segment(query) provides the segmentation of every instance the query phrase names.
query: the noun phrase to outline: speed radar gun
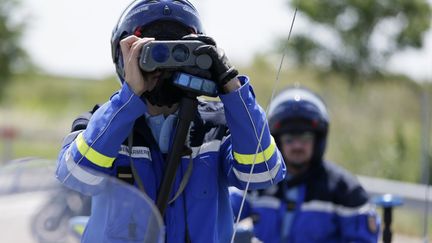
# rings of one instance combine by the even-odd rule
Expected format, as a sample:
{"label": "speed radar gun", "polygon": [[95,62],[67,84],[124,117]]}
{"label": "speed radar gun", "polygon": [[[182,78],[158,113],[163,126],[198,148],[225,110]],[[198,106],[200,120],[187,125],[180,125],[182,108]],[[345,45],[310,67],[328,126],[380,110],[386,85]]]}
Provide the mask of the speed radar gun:
{"label": "speed radar gun", "polygon": [[216,97],[218,93],[216,82],[204,78],[177,71],[183,68],[188,67],[198,68],[204,71],[208,70],[213,63],[209,55],[195,55],[194,50],[198,47],[206,44],[202,42],[194,40],[171,40],[169,41],[153,41],[148,43],[143,46],[139,63],[141,69],[146,72],[151,72],[157,70],[167,70],[176,71],[173,77],[173,85],[185,91],[186,95],[180,99],[179,118],[172,145],[168,154],[166,172],[160,187],[156,204],[162,216],[163,216],[169,200],[169,196],[173,186],[176,172],[180,163],[184,150],[184,146],[189,127],[197,111],[198,102],[196,97],[202,95]]}
{"label": "speed radar gun", "polygon": [[[140,59],[140,66],[143,71],[150,72],[154,71],[157,69],[170,69],[175,70],[182,67],[197,67],[203,70],[208,70],[212,64],[211,58],[207,54],[196,55],[192,52],[200,46],[206,44],[196,40],[172,40],[170,41],[153,41],[146,44],[143,47]],[[204,95],[213,97],[217,97],[217,86],[213,81],[188,74],[180,72],[177,72],[174,77],[173,84],[178,87],[186,91],[196,95]]]}

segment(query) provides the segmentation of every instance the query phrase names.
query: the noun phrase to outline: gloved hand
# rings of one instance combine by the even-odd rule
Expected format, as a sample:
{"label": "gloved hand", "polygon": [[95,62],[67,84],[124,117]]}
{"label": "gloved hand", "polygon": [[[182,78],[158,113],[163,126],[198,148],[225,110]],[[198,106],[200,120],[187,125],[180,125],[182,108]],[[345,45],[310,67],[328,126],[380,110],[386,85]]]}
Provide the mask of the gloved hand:
{"label": "gloved hand", "polygon": [[183,37],[182,40],[197,40],[206,43],[206,45],[201,46],[194,50],[195,55],[207,54],[212,60],[212,64],[209,70],[211,75],[210,79],[217,83],[219,88],[222,89],[224,85],[234,78],[238,75],[238,71],[231,65],[223,50],[217,47],[215,42],[210,36],[192,34]]}

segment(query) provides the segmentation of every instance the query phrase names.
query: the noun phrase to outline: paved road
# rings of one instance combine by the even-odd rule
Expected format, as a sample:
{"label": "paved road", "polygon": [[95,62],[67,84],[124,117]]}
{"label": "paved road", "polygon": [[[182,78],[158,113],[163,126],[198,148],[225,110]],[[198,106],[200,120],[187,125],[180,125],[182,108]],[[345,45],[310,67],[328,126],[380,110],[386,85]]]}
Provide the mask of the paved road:
{"label": "paved road", "polygon": [[26,193],[4,196],[6,195],[0,196],[0,227],[1,231],[0,242],[18,242],[20,243],[35,242],[32,237],[31,232],[31,227],[30,223],[32,217],[44,203],[47,197],[46,193],[41,192],[39,193]]}
{"label": "paved road", "polygon": [[[0,227],[1,231],[0,242],[8,242],[31,243],[36,242],[32,237],[30,224],[32,216],[35,214],[44,203],[49,194],[45,192],[27,192],[29,193],[24,193],[12,195],[4,195],[0,197]],[[421,239],[402,235],[394,235],[393,243],[422,243]]]}
{"label": "paved road", "polygon": [[[22,243],[35,242],[32,236],[30,223],[32,216],[39,211],[39,210],[49,197],[49,192],[45,191],[34,192],[42,188],[48,188],[57,183],[53,177],[52,169],[46,170],[42,168],[32,170],[15,170],[16,173],[3,173],[0,177],[0,230],[1,228],[0,242],[17,242]],[[421,185],[381,179],[360,176],[359,179],[369,193],[376,195],[380,194],[389,193],[395,194],[404,197],[405,201],[405,206],[411,209],[422,210],[425,204],[425,187]],[[399,235],[394,235],[393,243],[412,243],[416,242],[421,243],[422,239]],[[429,204],[432,210],[432,195],[430,195]],[[21,193],[10,194],[13,191],[20,191]]]}

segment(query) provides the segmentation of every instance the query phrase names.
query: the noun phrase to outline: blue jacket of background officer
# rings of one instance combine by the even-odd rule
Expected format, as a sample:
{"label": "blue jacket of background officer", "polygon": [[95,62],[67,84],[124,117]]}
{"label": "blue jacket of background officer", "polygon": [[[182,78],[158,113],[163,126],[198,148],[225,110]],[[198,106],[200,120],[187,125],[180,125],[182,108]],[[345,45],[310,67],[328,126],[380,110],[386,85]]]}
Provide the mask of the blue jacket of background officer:
{"label": "blue jacket of background officer", "polygon": [[[276,96],[270,107],[269,116],[269,123],[272,134],[275,138],[287,166],[287,178],[280,183],[264,190],[259,190],[249,194],[240,218],[252,217],[254,224],[254,232],[257,237],[267,243],[289,242],[293,243],[332,242],[377,242],[379,229],[379,221],[375,209],[368,201],[368,195],[353,175],[332,163],[323,160],[329,123],[327,110],[323,101],[315,94],[305,88],[288,88]],[[284,143],[291,143],[293,139],[300,139],[299,143],[311,141],[311,156],[305,162],[294,161],[292,154],[304,152],[300,150],[291,150],[291,155],[287,154]],[[239,211],[242,195],[238,190],[231,190],[231,197],[232,205],[236,217]]]}
{"label": "blue jacket of background officer", "polygon": [[[171,84],[172,76],[168,70],[145,74],[157,81],[154,88],[139,95],[134,92],[125,73],[124,52],[119,46],[120,41],[125,38],[152,37],[162,40],[179,39],[191,33],[203,34],[197,10],[186,0],[136,0],[125,10],[113,32],[112,41],[112,54],[122,86],[107,102],[75,121],[70,135],[65,138],[58,160],[57,178],[68,187],[93,196],[92,212],[81,242],[142,242],[145,229],[139,228],[146,219],[138,217],[132,212],[116,210],[116,202],[125,195],[121,190],[97,190],[103,180],[97,173],[119,178],[137,187],[142,187],[151,200],[156,200],[160,184],[164,174],[165,159],[176,123],[176,107],[183,93]],[[285,165],[270,132],[264,111],[257,103],[248,77],[240,76],[211,38],[202,36],[191,36],[207,44],[200,51],[211,56],[213,64],[207,73],[191,69],[182,71],[214,80],[219,85],[221,102],[200,102],[196,116],[190,128],[185,151],[174,182],[172,198],[180,189],[181,195],[168,205],[164,218],[167,242],[228,242],[233,231],[233,216],[229,201],[228,186],[234,186],[243,190],[250,179],[250,189],[265,188],[282,180],[285,174]],[[167,115],[152,114],[152,109],[169,111]],[[187,168],[193,168],[185,188],[183,177],[190,172]],[[235,89],[227,91],[229,84],[238,85]],[[263,130],[261,143],[257,141]],[[131,231],[130,226],[139,227]]]}

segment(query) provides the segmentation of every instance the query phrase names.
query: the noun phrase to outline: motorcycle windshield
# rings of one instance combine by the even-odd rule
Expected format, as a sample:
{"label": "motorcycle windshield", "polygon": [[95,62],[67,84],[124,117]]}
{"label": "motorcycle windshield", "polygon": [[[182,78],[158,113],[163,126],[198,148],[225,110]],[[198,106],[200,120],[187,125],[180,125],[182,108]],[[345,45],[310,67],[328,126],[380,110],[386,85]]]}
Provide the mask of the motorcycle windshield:
{"label": "motorcycle windshield", "polygon": [[[55,162],[36,159],[26,159],[11,162],[0,168],[0,227],[1,231],[0,242],[18,242],[22,243],[33,242],[82,242],[132,242],[155,243],[164,242],[165,235],[163,221],[153,201],[135,187],[116,178],[91,171],[87,168],[68,168],[76,174],[70,173],[56,179]],[[106,207],[96,207],[96,200],[104,200]],[[84,181],[89,183],[79,183]]]}

